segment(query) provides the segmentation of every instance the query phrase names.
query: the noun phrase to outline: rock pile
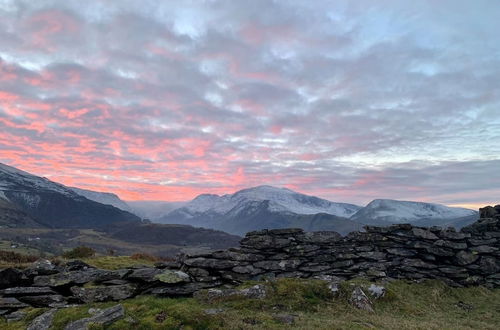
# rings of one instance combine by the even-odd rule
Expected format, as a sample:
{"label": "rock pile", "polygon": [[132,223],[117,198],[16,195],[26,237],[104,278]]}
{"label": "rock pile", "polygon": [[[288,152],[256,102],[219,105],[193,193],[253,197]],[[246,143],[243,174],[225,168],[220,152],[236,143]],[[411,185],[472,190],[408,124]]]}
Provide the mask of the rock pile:
{"label": "rock pile", "polygon": [[[482,219],[458,232],[451,228],[445,229],[435,227],[423,228],[402,224],[385,227],[366,227],[366,232],[356,232],[344,237],[334,232],[305,232],[300,229],[262,230],[248,233],[238,248],[199,254],[181,255],[176,262],[158,263],[155,267],[137,266],[113,271],[97,269],[79,261],[72,261],[58,267],[46,260],[40,260],[27,269],[21,270],[10,268],[0,270],[0,315],[13,319],[19,316],[19,310],[28,306],[58,308],[76,304],[106,301],[118,301],[141,294],[151,294],[163,296],[191,295],[201,289],[218,287],[224,284],[235,284],[245,280],[253,280],[291,277],[327,279],[332,283],[361,276],[370,279],[382,279],[387,278],[416,280],[427,279],[440,279],[453,286],[481,285],[500,288],[500,205],[480,209]],[[263,294],[257,288],[247,294]],[[332,284],[332,292],[337,288]]]}

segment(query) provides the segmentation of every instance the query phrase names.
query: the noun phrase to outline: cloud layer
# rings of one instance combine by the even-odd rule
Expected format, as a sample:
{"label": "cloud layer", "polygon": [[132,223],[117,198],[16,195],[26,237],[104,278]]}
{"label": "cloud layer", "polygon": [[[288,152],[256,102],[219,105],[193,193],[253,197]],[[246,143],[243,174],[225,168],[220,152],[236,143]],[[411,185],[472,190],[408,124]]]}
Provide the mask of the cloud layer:
{"label": "cloud layer", "polygon": [[70,185],[118,193],[123,199],[187,200],[202,192],[223,193],[258,184],[285,186],[338,201],[365,203],[379,197],[433,201],[451,204],[500,203],[500,9],[496,1],[419,1],[414,4],[398,1],[216,1],[22,1],[0,0],[0,161]]}

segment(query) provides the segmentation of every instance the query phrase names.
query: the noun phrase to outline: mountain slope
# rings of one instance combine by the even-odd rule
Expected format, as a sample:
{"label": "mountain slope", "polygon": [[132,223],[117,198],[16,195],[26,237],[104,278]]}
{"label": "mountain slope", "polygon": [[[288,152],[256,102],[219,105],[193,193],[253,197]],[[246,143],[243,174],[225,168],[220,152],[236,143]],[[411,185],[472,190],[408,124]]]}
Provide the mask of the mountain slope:
{"label": "mountain slope", "polygon": [[132,212],[138,216],[144,219],[149,219],[153,221],[158,219],[172,211],[185,205],[187,202],[178,202],[156,201],[128,201],[126,202],[130,207]]}
{"label": "mountain slope", "polygon": [[462,226],[468,222],[478,218],[478,212],[463,208],[456,208],[448,207],[444,205],[420,202],[405,201],[401,201],[385,199],[376,199],[350,217],[351,220],[365,224],[376,225],[388,225],[396,223],[409,223],[422,226],[443,225],[452,225],[456,222],[458,226]]}
{"label": "mountain slope", "polygon": [[[337,230],[343,233],[359,229],[360,225],[345,218],[355,213],[360,207],[352,204],[336,203],[316,197],[298,193],[288,189],[265,186],[259,186],[252,188],[241,190],[236,193],[222,196],[207,194],[200,195],[184,206],[171,212],[158,221],[162,223],[172,223],[185,224],[221,230],[238,235],[242,235],[249,231],[267,228],[277,228],[298,227],[309,231],[318,230]],[[314,215],[325,214],[320,220]]]}
{"label": "mountain slope", "polygon": [[68,187],[77,194],[87,198],[88,199],[102,204],[111,205],[122,210],[133,213],[131,207],[125,202],[119,198],[116,194],[112,193],[94,191],[75,187]]}
{"label": "mountain slope", "polygon": [[40,224],[53,228],[90,228],[115,222],[132,221],[140,221],[138,217],[130,213],[111,206],[98,203],[79,195],[69,188],[61,184],[48,180],[0,163],[0,189],[3,198]]}
{"label": "mountain slope", "polygon": [[[4,198],[0,197],[0,228],[25,228],[27,227],[32,228],[43,227],[33,219],[27,214],[18,208],[10,202]],[[2,193],[0,196],[3,196],[3,191]]]}

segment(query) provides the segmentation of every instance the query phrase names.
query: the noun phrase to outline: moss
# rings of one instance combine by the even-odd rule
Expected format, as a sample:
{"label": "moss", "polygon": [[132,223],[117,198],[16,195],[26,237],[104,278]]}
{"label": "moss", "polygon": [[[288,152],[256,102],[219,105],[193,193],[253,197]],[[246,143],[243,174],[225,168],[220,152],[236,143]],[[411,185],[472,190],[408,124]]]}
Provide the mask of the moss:
{"label": "moss", "polygon": [[107,256],[103,257],[87,258],[81,260],[92,266],[103,269],[111,270],[115,270],[133,266],[136,265],[146,265],[150,266],[154,265],[154,262],[148,259],[134,259],[128,256]]}

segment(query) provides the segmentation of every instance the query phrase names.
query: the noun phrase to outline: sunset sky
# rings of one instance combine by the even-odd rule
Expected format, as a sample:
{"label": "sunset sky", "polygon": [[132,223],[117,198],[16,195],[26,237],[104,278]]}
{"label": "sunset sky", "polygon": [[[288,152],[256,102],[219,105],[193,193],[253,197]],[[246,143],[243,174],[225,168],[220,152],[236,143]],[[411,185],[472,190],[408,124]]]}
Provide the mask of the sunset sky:
{"label": "sunset sky", "polygon": [[276,0],[228,1],[34,0],[0,0],[0,162],[65,184],[93,190],[115,192],[124,200],[188,200],[201,193],[230,193],[245,187],[266,184],[286,187],[339,202],[366,203],[378,197],[471,206],[500,203],[500,4],[498,0],[432,0],[410,1],[391,0],[311,1]]}

